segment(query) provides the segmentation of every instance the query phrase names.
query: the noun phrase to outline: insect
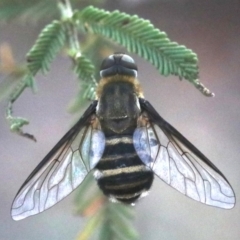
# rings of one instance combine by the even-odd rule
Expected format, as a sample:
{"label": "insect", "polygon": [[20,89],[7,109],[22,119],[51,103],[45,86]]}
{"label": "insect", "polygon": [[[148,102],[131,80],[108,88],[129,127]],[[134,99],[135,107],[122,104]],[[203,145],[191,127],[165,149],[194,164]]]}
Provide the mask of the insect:
{"label": "insect", "polygon": [[97,99],[88,108],[76,124],[72,127],[46,156],[33,171],[23,184],[17,194],[12,205],[12,219],[19,220],[37,214],[51,207],[64,198],[82,183],[87,174],[94,169],[97,182],[100,188],[110,199],[128,204],[132,204],[150,189],[155,175],[180,192],[189,197],[205,204],[227,209],[233,208],[235,201],[235,196],[233,190],[224,175],[194,146],[173,127],[160,116],[149,102],[143,98],[143,93],[137,78],[137,67],[134,61],[130,56],[120,53],[116,53],[106,58],[102,64],[100,73],[101,77],[97,90]]}

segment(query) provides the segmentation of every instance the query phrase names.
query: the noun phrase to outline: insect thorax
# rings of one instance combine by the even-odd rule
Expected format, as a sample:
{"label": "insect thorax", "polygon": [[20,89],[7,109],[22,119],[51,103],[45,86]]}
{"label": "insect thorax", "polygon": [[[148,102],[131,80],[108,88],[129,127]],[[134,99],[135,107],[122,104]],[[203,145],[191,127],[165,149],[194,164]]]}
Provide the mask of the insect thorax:
{"label": "insect thorax", "polygon": [[99,102],[97,108],[97,115],[100,121],[103,130],[107,135],[108,132],[117,133],[123,133],[129,129],[127,128],[136,128],[137,120],[139,116],[140,112],[138,97],[139,94],[136,89],[136,85],[130,80],[125,79],[122,81],[121,77],[117,78],[116,79],[116,75],[114,78],[106,79],[101,80],[106,82],[102,85],[100,81],[101,94],[99,97]]}

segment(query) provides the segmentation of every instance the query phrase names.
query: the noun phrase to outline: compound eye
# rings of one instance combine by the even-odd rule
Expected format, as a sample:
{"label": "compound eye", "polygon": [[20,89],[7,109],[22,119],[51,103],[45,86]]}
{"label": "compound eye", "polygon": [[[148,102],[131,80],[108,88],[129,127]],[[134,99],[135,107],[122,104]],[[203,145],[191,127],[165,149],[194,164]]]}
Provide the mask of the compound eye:
{"label": "compound eye", "polygon": [[133,59],[133,58],[128,55],[124,54],[123,55],[121,59],[122,65],[127,68],[130,69],[134,70],[138,70],[134,60]]}
{"label": "compound eye", "polygon": [[100,70],[108,69],[108,68],[112,67],[115,63],[114,55],[111,55],[109,56],[103,60],[102,64],[101,65]]}
{"label": "compound eye", "polygon": [[100,72],[100,76],[103,77],[107,77],[116,75],[116,74],[128,76],[137,77],[137,67],[133,59],[129,56],[125,54],[121,53],[115,53],[104,59],[101,65]]}
{"label": "compound eye", "polygon": [[124,54],[122,57],[122,61],[133,63],[135,63],[135,62],[132,57],[131,57],[128,55]]}

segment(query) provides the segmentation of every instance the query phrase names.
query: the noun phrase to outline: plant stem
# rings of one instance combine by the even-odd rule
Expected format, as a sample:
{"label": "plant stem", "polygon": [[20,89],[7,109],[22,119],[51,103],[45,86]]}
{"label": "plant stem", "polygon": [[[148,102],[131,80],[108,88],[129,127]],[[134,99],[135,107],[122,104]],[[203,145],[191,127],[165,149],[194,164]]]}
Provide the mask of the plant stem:
{"label": "plant stem", "polygon": [[77,31],[77,28],[75,24],[72,20],[73,12],[71,4],[69,0],[59,0],[59,2],[58,6],[59,6],[62,18],[66,23],[66,30],[69,48],[69,54],[70,56],[73,60],[75,62],[77,58],[81,56],[80,44],[79,43]]}

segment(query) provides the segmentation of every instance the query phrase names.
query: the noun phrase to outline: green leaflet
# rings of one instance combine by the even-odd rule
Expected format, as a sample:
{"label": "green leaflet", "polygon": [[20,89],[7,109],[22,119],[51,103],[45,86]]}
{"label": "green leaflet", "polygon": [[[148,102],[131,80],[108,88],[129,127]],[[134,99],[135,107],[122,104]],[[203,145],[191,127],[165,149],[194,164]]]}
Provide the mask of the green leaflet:
{"label": "green leaflet", "polygon": [[36,141],[35,137],[33,135],[23,132],[21,128],[29,122],[25,119],[21,118],[12,116],[12,105],[25,89],[27,87],[29,87],[36,91],[36,87],[34,77],[40,69],[45,74],[49,69],[51,63],[63,46],[65,42],[65,30],[63,24],[59,21],[54,21],[45,27],[40,34],[36,42],[32,48],[27,55],[27,67],[25,75],[21,81],[17,85],[9,94],[9,104],[7,110],[7,120],[9,123],[10,129],[20,135]]}
{"label": "green leaflet", "polygon": [[65,36],[65,32],[63,24],[59,21],[55,20],[50,24],[45,27],[40,34],[34,45],[31,49],[27,55],[27,66],[32,75],[35,76],[38,71],[40,70],[44,73],[48,72],[49,71],[50,65],[53,60],[64,45],[66,37]]}
{"label": "green leaflet", "polygon": [[95,68],[91,61],[83,55],[78,58],[75,66],[75,71],[78,76],[78,78],[82,81],[81,88],[82,88],[79,95],[82,100],[94,100],[96,97],[96,91],[97,83],[94,77],[95,72]]}
{"label": "green leaflet", "polygon": [[1,0],[0,7],[0,20],[2,21],[6,21],[13,20],[24,23],[32,23],[34,24],[40,20],[45,19],[49,19],[54,16],[57,15],[57,11],[56,4],[54,1],[44,0],[33,0],[35,1],[24,0],[18,1],[20,0]]}
{"label": "green leaflet", "polygon": [[80,55],[82,56],[76,58],[75,61],[74,67],[74,71],[77,75],[79,80],[80,85],[80,89],[76,97],[71,102],[68,108],[70,112],[75,112],[79,110],[80,106],[87,100],[95,100],[96,98],[96,91],[97,83],[94,76],[95,76],[95,68],[91,61],[83,55]]}
{"label": "green leaflet", "polygon": [[[0,0],[0,21],[14,21],[18,23],[26,24],[35,26],[39,22],[48,22],[59,17],[59,10],[57,7],[58,3],[60,2],[64,4],[65,0],[60,1],[50,0],[33,0],[35,1],[27,0]],[[71,0],[71,4],[75,7],[73,8],[81,9],[87,5],[85,4],[93,4],[96,6],[103,5],[106,0],[80,0],[82,1],[76,0]]]}
{"label": "green leaflet", "polygon": [[12,105],[25,89],[26,87],[30,87],[35,93],[36,89],[36,85],[34,79],[32,75],[28,73],[29,74],[26,73],[24,77],[20,80],[9,94],[9,102],[6,111],[6,119],[9,124],[10,128],[11,131],[16,133],[21,136],[25,137],[34,141],[36,141],[36,139],[33,135],[23,132],[22,129],[23,126],[29,124],[29,122],[27,119],[20,117],[16,117],[12,116]]}
{"label": "green leaflet", "polygon": [[91,31],[96,34],[99,34],[107,38],[109,38],[126,47],[129,52],[136,53],[150,62],[157,68],[162,75],[167,76],[172,74],[193,82],[198,78],[197,55],[187,48],[186,47],[170,41],[165,32],[162,32],[151,24],[150,21],[142,19],[135,15],[133,16],[118,11],[118,10],[111,12],[89,6],[81,11],[76,12],[74,16],[75,20],[79,20],[80,24],[85,27],[86,31]]}
{"label": "green leaflet", "polygon": [[92,64],[90,60],[83,55],[79,57],[76,60],[75,66],[74,70],[75,72],[78,76],[78,78],[84,81],[89,81],[89,79],[93,78],[93,77],[95,73],[95,68],[93,64]]}
{"label": "green leaflet", "polygon": [[[107,240],[117,239],[122,240],[134,240],[138,239],[138,234],[133,226],[132,222],[134,213],[134,211],[133,207],[124,205],[120,203],[115,203],[107,202],[104,210],[103,211],[103,216],[104,216],[100,229],[99,239],[102,240],[102,239]],[[124,212],[121,211],[124,210]]]}

